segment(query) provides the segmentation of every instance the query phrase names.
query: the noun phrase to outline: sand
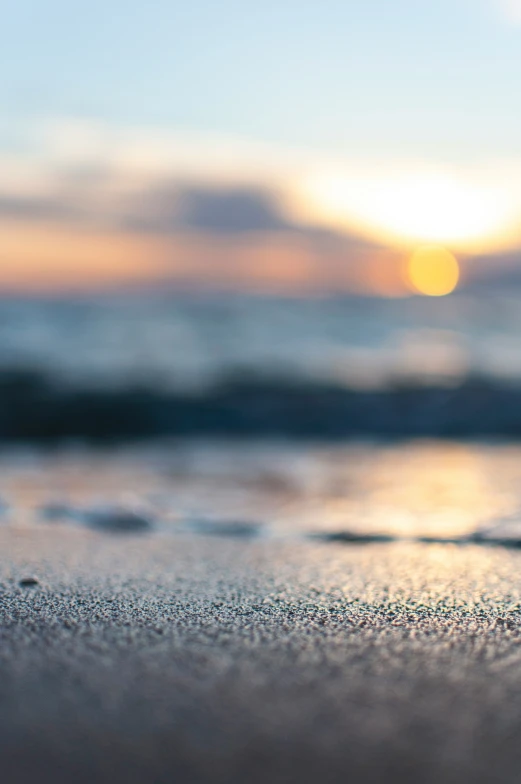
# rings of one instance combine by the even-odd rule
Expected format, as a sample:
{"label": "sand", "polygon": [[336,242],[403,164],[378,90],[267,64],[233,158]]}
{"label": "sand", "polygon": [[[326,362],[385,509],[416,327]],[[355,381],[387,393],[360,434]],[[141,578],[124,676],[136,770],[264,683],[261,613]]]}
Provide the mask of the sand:
{"label": "sand", "polygon": [[4,784],[132,784],[174,782],[193,784],[353,784],[519,782],[521,768],[521,449],[516,445],[415,443],[310,446],[287,444],[164,443],[97,451],[75,445],[52,452],[9,449],[0,454],[0,781]]}
{"label": "sand", "polygon": [[423,782],[519,782],[521,761],[521,553],[505,548],[396,542],[367,544],[250,538],[185,532],[112,533],[47,523],[23,528],[7,525],[0,528],[0,761],[4,783],[204,782],[236,784],[263,782]]}

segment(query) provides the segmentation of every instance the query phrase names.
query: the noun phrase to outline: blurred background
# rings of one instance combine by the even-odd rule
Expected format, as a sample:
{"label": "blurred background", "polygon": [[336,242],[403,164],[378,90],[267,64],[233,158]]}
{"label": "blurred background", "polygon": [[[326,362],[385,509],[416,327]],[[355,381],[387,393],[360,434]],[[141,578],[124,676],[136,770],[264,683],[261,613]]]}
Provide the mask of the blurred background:
{"label": "blurred background", "polygon": [[[250,397],[251,406],[222,428],[262,430],[294,411],[295,386],[308,390],[304,408],[328,408],[342,390],[350,390],[349,425],[366,417],[370,431],[402,430],[394,399],[385,411],[375,409],[375,392],[413,384],[421,407],[420,432],[457,433],[465,409],[465,432],[482,429],[485,416],[492,431],[509,432],[519,400],[511,390],[521,379],[521,115],[517,98],[521,76],[521,2],[517,0],[329,0],[323,3],[271,0],[255,6],[237,0],[135,3],[94,0],[80,8],[58,0],[22,0],[4,10],[0,36],[2,58],[0,140],[0,358],[4,412],[1,434],[85,433],[85,410],[96,411],[99,432],[113,428],[115,396],[121,409],[137,386],[155,396],[145,417],[145,399],[133,397],[128,419],[143,417],[142,430],[216,429],[216,419]],[[213,389],[209,413],[193,406]],[[497,409],[510,406],[509,422],[497,425]],[[335,430],[332,422],[315,425],[317,433]],[[438,413],[450,406],[450,426]]]}

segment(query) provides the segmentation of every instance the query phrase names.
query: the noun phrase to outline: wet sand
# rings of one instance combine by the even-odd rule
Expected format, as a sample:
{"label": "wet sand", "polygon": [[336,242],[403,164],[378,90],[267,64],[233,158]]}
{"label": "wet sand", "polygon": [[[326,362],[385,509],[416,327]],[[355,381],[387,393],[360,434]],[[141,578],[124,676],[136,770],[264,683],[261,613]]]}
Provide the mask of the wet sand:
{"label": "wet sand", "polygon": [[309,447],[280,444],[168,444],[100,452],[74,447],[54,452],[8,450],[0,455],[0,772],[2,784],[93,784],[177,782],[196,784],[434,783],[519,782],[521,771],[521,449],[513,445],[404,444]]}
{"label": "wet sand", "polygon": [[333,541],[273,540],[195,533],[112,534],[64,526],[0,527],[0,758],[4,783],[126,782],[300,782],[519,782],[521,761],[521,553],[504,548],[395,542],[367,544]]}

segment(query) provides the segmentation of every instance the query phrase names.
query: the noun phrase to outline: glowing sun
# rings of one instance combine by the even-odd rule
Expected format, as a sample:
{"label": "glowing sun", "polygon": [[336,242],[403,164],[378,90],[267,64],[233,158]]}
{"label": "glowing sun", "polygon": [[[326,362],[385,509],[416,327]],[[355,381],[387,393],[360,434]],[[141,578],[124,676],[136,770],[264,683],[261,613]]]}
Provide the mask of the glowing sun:
{"label": "glowing sun", "polygon": [[418,293],[428,296],[444,296],[455,290],[459,280],[459,265],[454,255],[443,247],[434,245],[421,246],[411,255],[407,267],[406,281],[412,289]]}

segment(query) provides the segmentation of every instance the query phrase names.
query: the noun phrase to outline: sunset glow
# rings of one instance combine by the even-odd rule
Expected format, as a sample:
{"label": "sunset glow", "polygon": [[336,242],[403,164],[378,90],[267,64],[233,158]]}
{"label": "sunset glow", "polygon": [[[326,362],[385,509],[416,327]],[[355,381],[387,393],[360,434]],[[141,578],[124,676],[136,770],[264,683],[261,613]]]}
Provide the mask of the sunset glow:
{"label": "sunset glow", "polygon": [[[107,288],[170,286],[310,296],[339,291],[362,296],[400,297],[425,286],[404,273],[404,259],[423,246],[447,248],[462,261],[465,287],[479,276],[501,284],[521,262],[521,117],[515,100],[520,78],[521,0],[443,0],[423,6],[415,0],[394,3],[333,3],[327,12],[318,4],[307,4],[298,26],[290,4],[264,3],[255,17],[255,36],[248,33],[252,19],[245,6],[233,2],[192,4],[180,17],[167,2],[157,16],[143,3],[130,15],[123,0],[62,15],[63,0],[52,0],[53,16],[40,4],[29,29],[22,9],[14,3],[3,20],[6,79],[0,87],[3,111],[0,123],[0,292],[92,291]],[[200,36],[202,17],[222,44],[207,46]],[[61,77],[74,72],[79,94]],[[178,74],[175,102],[167,74]],[[150,26],[138,58],[134,44]],[[85,37],[74,45],[76,30],[85,27]],[[62,25],[73,23],[71,36],[63,36]],[[175,47],[168,31],[176,29]],[[98,24],[97,11],[108,21]]]}
{"label": "sunset glow", "polygon": [[0,223],[1,266],[0,271],[0,293],[7,291],[27,291],[37,293],[95,289],[164,278],[171,267],[169,249],[162,239],[142,238],[119,232],[99,232],[74,230],[63,226],[13,221]]}
{"label": "sunset glow", "polygon": [[402,245],[425,243],[439,243],[467,252],[486,252],[506,247],[514,240],[521,210],[521,194],[514,194],[499,183],[475,182],[448,173],[418,169],[404,172],[390,170],[379,175],[369,171],[357,171],[351,176],[348,172],[343,176],[325,174],[312,177],[302,186],[304,208],[334,225],[361,232],[364,236],[387,244]]}

